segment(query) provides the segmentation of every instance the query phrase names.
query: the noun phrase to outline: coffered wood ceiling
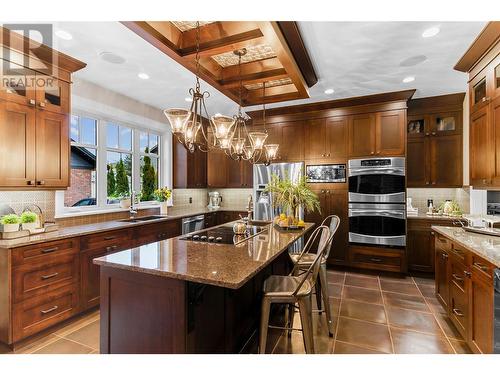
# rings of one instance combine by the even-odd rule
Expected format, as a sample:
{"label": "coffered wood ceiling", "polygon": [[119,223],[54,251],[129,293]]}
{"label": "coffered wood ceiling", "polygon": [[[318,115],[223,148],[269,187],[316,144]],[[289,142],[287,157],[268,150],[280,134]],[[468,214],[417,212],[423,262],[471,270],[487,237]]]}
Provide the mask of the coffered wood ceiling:
{"label": "coffered wood ceiling", "polygon": [[[312,86],[317,80],[308,56],[297,28],[290,22],[260,22],[250,22],[219,21],[200,23],[200,77],[205,81],[235,101],[239,100],[239,86],[240,79],[237,56],[232,51],[244,48],[248,51],[242,58],[241,77],[243,82],[242,105],[246,106],[309,98],[308,85]],[[123,24],[147,41],[192,72],[196,71],[195,57],[196,53],[196,24],[188,21],[135,21],[123,22]],[[264,99],[262,87],[266,81],[266,95]],[[290,49],[287,39],[292,40],[294,51]],[[307,84],[304,75],[308,77]]]}

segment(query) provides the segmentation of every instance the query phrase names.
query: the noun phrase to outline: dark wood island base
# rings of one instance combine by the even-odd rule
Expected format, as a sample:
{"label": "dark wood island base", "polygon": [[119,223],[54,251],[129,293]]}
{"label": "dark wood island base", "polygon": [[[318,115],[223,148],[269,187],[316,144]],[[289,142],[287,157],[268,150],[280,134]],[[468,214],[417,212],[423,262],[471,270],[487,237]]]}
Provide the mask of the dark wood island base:
{"label": "dark wood island base", "polygon": [[273,262],[238,289],[231,289],[120,269],[101,266],[101,323],[100,350],[101,354],[127,354],[237,353],[245,352],[246,346],[254,336],[258,328],[263,281],[271,274],[286,274],[289,269],[288,255],[284,252]]}

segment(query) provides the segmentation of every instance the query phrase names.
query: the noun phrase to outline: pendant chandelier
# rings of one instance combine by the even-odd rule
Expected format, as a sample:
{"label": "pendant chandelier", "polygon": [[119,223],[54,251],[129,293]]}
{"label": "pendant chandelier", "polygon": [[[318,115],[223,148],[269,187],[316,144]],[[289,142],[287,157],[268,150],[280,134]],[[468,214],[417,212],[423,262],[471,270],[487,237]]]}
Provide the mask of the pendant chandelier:
{"label": "pendant chandelier", "polygon": [[[242,113],[242,97],[243,85],[241,71],[241,58],[247,53],[246,49],[235,50],[234,54],[238,56],[239,88],[238,114],[233,117],[218,114],[209,118],[205,103],[205,99],[210,97],[210,93],[206,91],[201,91],[199,78],[200,22],[196,23],[195,87],[188,90],[191,97],[191,106],[189,110],[176,108],[163,110],[170,124],[172,132],[181,144],[191,152],[199,151],[206,152],[217,149],[223,149],[225,154],[235,160],[244,160],[253,163],[264,163],[268,165],[276,159],[279,145],[265,143],[268,136],[265,119],[265,103],[263,103],[263,118],[264,130],[248,132],[246,124],[250,118]],[[263,82],[263,98],[265,99],[266,82]]]}
{"label": "pendant chandelier", "polygon": [[[225,146],[225,153],[234,160],[243,160],[251,162],[252,164],[261,163],[269,164],[276,159],[279,146],[278,144],[265,144],[268,135],[265,122],[265,102],[263,105],[263,115],[264,131],[248,131],[247,126],[248,116],[242,114],[242,95],[243,87],[241,71],[241,62],[242,58],[247,52],[245,48],[233,51],[233,53],[238,56],[238,73],[240,78],[239,87],[239,101],[238,112],[234,119],[234,123],[230,139]],[[265,100],[265,82],[263,82],[263,97]]]}
{"label": "pendant chandelier", "polygon": [[[222,115],[217,115],[209,117],[205,103],[205,99],[210,97],[210,93],[206,91],[201,92],[199,76],[200,28],[200,23],[196,22],[196,36],[195,77],[196,75],[195,87],[190,89],[189,93],[191,97],[191,106],[189,110],[176,108],[163,110],[170,124],[172,132],[181,144],[182,144],[191,152],[198,150],[205,152],[217,148],[224,148],[228,141],[231,130],[234,124],[234,119],[230,117]],[[209,128],[213,136],[209,137]],[[208,121],[203,119],[211,119]]]}

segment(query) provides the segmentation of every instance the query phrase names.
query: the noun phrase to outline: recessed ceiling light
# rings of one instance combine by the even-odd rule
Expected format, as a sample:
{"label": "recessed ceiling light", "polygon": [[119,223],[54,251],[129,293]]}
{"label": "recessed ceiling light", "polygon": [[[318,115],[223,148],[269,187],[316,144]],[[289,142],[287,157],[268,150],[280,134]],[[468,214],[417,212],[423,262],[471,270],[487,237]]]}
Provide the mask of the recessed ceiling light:
{"label": "recessed ceiling light", "polygon": [[192,102],[192,98],[190,97],[185,97],[185,101],[188,102]]}
{"label": "recessed ceiling light", "polygon": [[138,74],[138,77],[141,79],[146,80],[150,78],[148,74],[143,72],[142,72]]}
{"label": "recessed ceiling light", "polygon": [[122,64],[126,61],[123,57],[111,52],[105,52],[102,52],[99,54],[101,58],[102,59],[107,62],[115,64]]}
{"label": "recessed ceiling light", "polygon": [[64,40],[71,40],[73,37],[70,33],[64,30],[60,29],[55,31],[55,35]]}
{"label": "recessed ceiling light", "polygon": [[426,29],[422,34],[422,37],[426,38],[435,36],[436,35],[440,32],[440,28],[436,26]]}
{"label": "recessed ceiling light", "polygon": [[327,89],[323,92],[328,95],[329,95],[334,93],[334,89],[333,89],[329,88],[331,89]]}
{"label": "recessed ceiling light", "polygon": [[415,78],[414,76],[407,76],[409,77],[405,77],[402,81],[403,83],[407,83],[412,82],[416,79]]}

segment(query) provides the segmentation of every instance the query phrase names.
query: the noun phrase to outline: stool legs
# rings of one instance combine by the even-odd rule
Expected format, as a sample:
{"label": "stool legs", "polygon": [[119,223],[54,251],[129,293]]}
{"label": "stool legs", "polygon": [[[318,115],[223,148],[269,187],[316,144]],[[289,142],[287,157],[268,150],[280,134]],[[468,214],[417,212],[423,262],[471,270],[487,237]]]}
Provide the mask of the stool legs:
{"label": "stool legs", "polygon": [[295,304],[292,303],[288,305],[288,324],[289,322],[288,328],[290,328],[287,333],[289,338],[292,336],[292,332],[291,328],[293,328],[294,317],[295,311]]}
{"label": "stool legs", "polygon": [[330,337],[334,337],[334,329],[333,318],[331,312],[331,308],[329,302],[328,285],[327,276],[326,263],[322,263],[320,267],[319,274],[321,293],[322,298],[325,312],[326,312],[326,318]]}
{"label": "stool legs", "polygon": [[319,316],[320,315],[322,314],[322,295],[324,294],[323,292],[321,283],[319,279],[318,280],[317,278],[315,287],[316,295],[316,302]]}
{"label": "stool legs", "polygon": [[314,354],[313,328],[312,325],[312,300],[310,294],[309,296],[301,298],[300,297],[298,301],[302,327],[305,350],[307,354]]}
{"label": "stool legs", "polygon": [[269,298],[264,297],[262,301],[261,316],[260,328],[259,335],[259,354],[265,354],[266,348],[268,328],[271,302]]}

